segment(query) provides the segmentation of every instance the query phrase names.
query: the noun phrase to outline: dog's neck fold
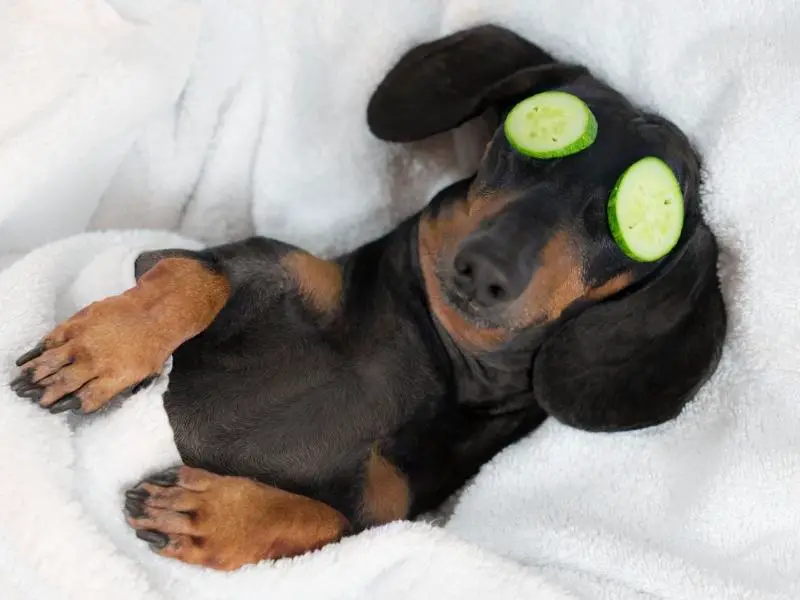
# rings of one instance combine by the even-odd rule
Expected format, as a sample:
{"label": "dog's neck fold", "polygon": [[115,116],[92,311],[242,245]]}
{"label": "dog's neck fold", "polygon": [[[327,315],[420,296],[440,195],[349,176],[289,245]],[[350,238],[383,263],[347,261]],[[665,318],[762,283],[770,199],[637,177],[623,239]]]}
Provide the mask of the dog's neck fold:
{"label": "dog's neck fold", "polygon": [[432,308],[419,261],[416,225],[405,244],[408,249],[409,262],[413,272],[416,286],[426,309],[425,320],[420,326],[434,336],[446,357],[452,372],[451,377],[458,402],[475,409],[495,414],[505,413],[524,409],[535,402],[532,389],[531,376],[533,358],[544,338],[544,328],[539,328],[514,336],[500,347],[490,350],[476,350],[457,340],[437,316]]}

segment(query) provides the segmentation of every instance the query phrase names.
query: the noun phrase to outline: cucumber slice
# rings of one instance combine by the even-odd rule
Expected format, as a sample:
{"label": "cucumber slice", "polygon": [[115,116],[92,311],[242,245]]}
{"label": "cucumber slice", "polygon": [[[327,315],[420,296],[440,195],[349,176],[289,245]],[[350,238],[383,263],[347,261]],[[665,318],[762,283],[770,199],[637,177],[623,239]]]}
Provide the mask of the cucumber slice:
{"label": "cucumber slice", "polygon": [[535,95],[517,104],[507,116],[504,126],[505,134],[511,145],[522,154],[541,159],[564,157],[581,151],[590,146],[596,138],[598,127],[596,119],[584,101],[569,93],[557,91],[550,91]]}
{"label": "cucumber slice", "polygon": [[626,255],[639,262],[651,262],[663,258],[674,248],[680,238],[684,221],[684,201],[679,182],[669,166],[657,157],[646,157],[636,162],[623,173],[611,194],[608,206],[608,220],[613,238]]}

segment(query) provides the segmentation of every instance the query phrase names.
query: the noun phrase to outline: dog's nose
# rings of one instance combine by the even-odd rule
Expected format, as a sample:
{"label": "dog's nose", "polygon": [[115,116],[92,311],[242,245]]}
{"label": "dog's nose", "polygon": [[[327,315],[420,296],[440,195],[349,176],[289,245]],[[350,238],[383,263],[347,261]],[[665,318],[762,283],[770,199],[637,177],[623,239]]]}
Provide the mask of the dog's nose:
{"label": "dog's nose", "polygon": [[511,299],[512,292],[509,277],[498,261],[493,259],[488,255],[465,247],[458,253],[454,261],[455,274],[454,279],[454,285],[465,297],[479,305],[487,308],[495,306]]}

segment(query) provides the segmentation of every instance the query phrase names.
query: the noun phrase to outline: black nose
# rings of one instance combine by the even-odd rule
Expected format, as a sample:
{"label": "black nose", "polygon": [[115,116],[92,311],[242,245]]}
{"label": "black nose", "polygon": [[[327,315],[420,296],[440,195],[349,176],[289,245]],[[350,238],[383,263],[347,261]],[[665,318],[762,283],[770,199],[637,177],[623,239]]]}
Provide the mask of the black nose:
{"label": "black nose", "polygon": [[484,307],[491,307],[511,299],[511,283],[505,269],[488,255],[466,248],[458,253],[454,261],[455,274],[454,279],[454,285],[465,297]]}

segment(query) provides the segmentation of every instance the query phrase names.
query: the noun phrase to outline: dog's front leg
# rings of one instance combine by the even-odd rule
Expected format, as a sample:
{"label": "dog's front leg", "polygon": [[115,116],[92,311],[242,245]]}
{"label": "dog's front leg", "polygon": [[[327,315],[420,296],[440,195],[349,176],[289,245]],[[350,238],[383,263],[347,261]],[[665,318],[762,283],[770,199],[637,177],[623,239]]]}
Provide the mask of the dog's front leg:
{"label": "dog's front leg", "polygon": [[176,348],[208,327],[230,297],[231,287],[226,275],[198,259],[196,253],[173,251],[159,260],[151,260],[160,253],[146,253],[137,261],[138,281],[136,286],[119,295],[107,298],[89,305],[55,328],[35,347],[17,360],[22,373],[10,384],[17,394],[35,401],[55,413],[71,409],[92,412],[104,406],[113,398],[155,377]]}

